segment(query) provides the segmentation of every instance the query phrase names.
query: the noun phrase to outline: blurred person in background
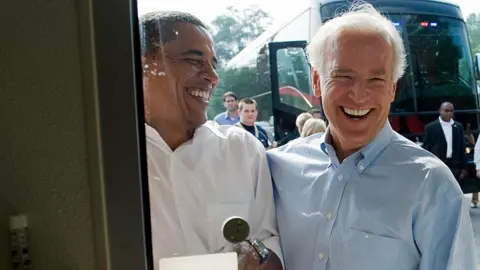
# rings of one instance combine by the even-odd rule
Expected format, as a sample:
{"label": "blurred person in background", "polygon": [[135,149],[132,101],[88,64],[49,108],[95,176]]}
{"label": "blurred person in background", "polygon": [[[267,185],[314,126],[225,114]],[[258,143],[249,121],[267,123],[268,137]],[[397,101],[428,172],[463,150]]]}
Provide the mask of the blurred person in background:
{"label": "blurred person in background", "polygon": [[244,129],[257,138],[262,144],[266,149],[270,146],[269,144],[268,135],[266,131],[260,126],[255,123],[257,119],[258,113],[257,104],[255,100],[250,98],[244,98],[239,102],[238,106],[239,108],[240,122],[235,125],[243,129]]}
{"label": "blurred person in background", "polygon": [[307,121],[308,120],[313,118],[312,114],[308,113],[301,113],[301,114],[297,116],[295,124],[296,124],[298,134],[300,135],[302,132],[304,126]]}
{"label": "blurred person in background", "polygon": [[306,121],[301,132],[301,137],[306,137],[310,136],[314,134],[318,134],[318,133],[322,134],[326,131],[326,127],[325,122],[321,119],[311,118]]}
{"label": "blurred person in background", "polygon": [[226,109],[226,111],[221,113],[216,116],[215,115],[214,121],[221,125],[233,125],[237,124],[240,120],[240,118],[238,110],[237,103],[238,99],[236,94],[232,92],[226,92],[224,95],[224,106]]}
{"label": "blurred person in background", "polygon": [[454,107],[452,103],[448,102],[443,102],[440,107],[438,119],[426,125],[424,131],[424,138],[422,147],[429,151],[445,163],[450,169],[457,180],[462,180],[467,174],[466,168],[467,162],[467,158],[465,152],[465,138],[463,125],[453,119],[454,113]]}
{"label": "blurred person in background", "polygon": [[467,123],[465,130],[465,134],[466,146],[470,147],[474,147],[476,144],[475,142],[475,138],[471,129],[471,124],[469,123]]}
{"label": "blurred person in background", "polygon": [[297,116],[295,124],[296,124],[296,129],[292,132],[280,140],[273,143],[272,148],[279,147],[284,145],[291,141],[296,139],[299,138],[302,131],[304,125],[307,120],[312,118],[313,117],[310,113],[306,112],[302,113]]}

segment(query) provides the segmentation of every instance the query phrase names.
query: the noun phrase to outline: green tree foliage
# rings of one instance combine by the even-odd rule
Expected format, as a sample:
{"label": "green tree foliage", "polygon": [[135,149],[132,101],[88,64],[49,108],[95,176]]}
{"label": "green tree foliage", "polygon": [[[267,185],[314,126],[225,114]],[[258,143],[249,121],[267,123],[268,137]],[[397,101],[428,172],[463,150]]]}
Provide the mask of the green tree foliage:
{"label": "green tree foliage", "polygon": [[468,16],[468,17],[466,21],[470,43],[472,51],[473,54],[480,53],[480,13],[477,14],[473,13]]}
{"label": "green tree foliage", "polygon": [[250,6],[242,10],[229,6],[225,13],[216,17],[211,23],[217,56],[225,64],[244,48],[253,40],[265,31],[268,26],[272,23],[272,18],[267,13],[257,6]]}

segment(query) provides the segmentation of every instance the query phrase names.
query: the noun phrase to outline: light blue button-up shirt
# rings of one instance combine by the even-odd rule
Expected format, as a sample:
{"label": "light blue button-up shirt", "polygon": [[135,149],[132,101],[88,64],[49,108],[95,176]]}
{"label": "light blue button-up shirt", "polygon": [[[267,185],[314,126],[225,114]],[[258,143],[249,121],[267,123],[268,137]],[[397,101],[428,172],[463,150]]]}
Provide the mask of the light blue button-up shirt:
{"label": "light blue button-up shirt", "polygon": [[329,133],[303,138],[279,148],[268,151],[269,162],[276,189],[276,204],[278,223],[286,270],[321,270],[325,269],[340,270],[446,270],[478,270],[472,226],[468,208],[464,201],[461,189],[447,166],[427,151],[393,131],[388,121],[374,140],[339,164],[334,148],[328,143]]}
{"label": "light blue button-up shirt", "polygon": [[214,118],[214,121],[218,123],[220,125],[233,125],[237,124],[240,120],[240,116],[238,114],[236,117],[232,118],[228,115],[228,112],[224,112],[219,114]]}

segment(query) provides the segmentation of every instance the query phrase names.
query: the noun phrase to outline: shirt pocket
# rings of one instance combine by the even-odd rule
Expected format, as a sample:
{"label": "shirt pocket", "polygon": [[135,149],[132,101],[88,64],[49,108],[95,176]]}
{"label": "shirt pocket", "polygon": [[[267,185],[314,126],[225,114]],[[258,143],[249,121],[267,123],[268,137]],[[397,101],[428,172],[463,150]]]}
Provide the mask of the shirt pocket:
{"label": "shirt pocket", "polygon": [[219,249],[223,247],[228,243],[225,239],[223,235],[222,228],[223,223],[229,218],[234,216],[238,216],[243,218],[244,220],[248,221],[248,205],[239,203],[212,203],[207,205],[207,212],[209,228],[209,244],[210,252],[214,252]]}
{"label": "shirt pocket", "polygon": [[344,246],[344,253],[342,257],[341,270],[405,270],[416,269],[417,263],[409,254],[408,246],[400,240],[391,237],[381,236],[353,229],[349,229],[348,233],[347,240]]}

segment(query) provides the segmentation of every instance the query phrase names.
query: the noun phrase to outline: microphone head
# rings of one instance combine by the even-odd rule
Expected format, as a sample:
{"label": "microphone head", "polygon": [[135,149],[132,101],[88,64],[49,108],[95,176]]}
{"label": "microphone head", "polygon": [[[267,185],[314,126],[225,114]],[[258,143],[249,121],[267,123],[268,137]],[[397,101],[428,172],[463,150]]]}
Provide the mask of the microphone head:
{"label": "microphone head", "polygon": [[229,242],[233,244],[236,244],[244,241],[247,240],[250,232],[250,228],[248,222],[243,219],[242,217],[234,216],[226,219],[222,227],[222,233],[225,239]]}

